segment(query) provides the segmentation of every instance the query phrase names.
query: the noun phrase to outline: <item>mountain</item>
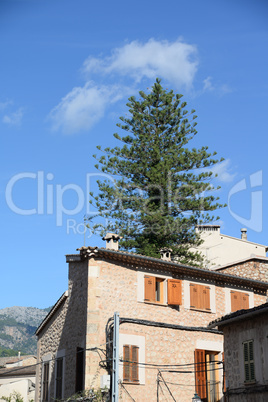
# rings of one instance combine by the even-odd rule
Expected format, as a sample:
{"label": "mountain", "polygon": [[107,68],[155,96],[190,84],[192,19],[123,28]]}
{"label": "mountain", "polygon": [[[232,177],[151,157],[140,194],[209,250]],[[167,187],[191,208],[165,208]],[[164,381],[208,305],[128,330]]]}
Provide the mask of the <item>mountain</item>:
{"label": "mountain", "polygon": [[37,343],[35,333],[36,329],[49,312],[51,308],[41,309],[30,307],[22,307],[17,306],[0,309],[0,354],[2,349],[12,349],[20,352],[24,354],[36,354]]}

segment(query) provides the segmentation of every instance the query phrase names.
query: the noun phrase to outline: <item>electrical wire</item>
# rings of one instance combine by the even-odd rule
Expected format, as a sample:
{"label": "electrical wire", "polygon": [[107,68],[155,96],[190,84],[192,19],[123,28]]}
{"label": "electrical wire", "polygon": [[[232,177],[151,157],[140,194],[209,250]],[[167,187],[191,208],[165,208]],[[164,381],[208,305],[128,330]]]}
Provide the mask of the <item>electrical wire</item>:
{"label": "electrical wire", "polygon": [[137,402],[135,400],[130,394],[124,386],[122,382],[119,383],[122,388],[131,399],[133,402]]}
{"label": "electrical wire", "polygon": [[[5,370],[5,373],[3,374],[7,375],[11,373],[19,371],[23,369],[28,369],[36,367],[43,364],[45,362],[41,361],[39,362],[31,365],[25,366],[19,366],[12,368],[9,369],[1,368]],[[67,357],[72,355],[75,353],[76,355],[78,354],[86,351],[97,352],[100,358],[102,358],[101,357],[99,353],[100,350],[103,354],[104,353],[106,352],[102,349],[97,347],[92,347],[94,348],[89,348],[78,350],[80,351],[72,352],[68,353],[61,357]],[[46,362],[50,362],[55,361],[59,358],[56,357],[46,360]]]}
{"label": "electrical wire", "polygon": [[[160,364],[148,363],[138,362],[127,360],[120,359],[119,362],[122,363],[134,363],[139,366],[145,366],[146,368],[150,368],[149,367],[158,369],[161,368],[175,368],[186,367],[195,366],[192,368],[197,368],[197,366],[206,365],[207,362],[200,362],[196,363],[196,362],[191,363],[179,364]],[[217,367],[219,368],[211,369],[206,369],[206,371],[209,371],[222,370],[222,367]],[[223,364],[223,361],[218,361],[214,363],[218,365]],[[205,370],[196,370],[190,372],[201,372]]]}

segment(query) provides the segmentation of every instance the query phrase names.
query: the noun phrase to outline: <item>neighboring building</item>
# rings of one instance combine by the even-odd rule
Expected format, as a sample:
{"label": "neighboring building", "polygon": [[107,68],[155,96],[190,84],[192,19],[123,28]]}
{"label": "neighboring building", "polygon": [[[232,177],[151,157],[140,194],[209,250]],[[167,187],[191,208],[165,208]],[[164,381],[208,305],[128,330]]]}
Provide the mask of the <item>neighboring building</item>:
{"label": "neighboring building", "polygon": [[264,402],[268,401],[268,303],[247,310],[241,310],[221,318],[210,324],[208,328],[213,328],[217,327],[224,332],[224,355],[226,379],[226,395],[229,402]]}
{"label": "neighboring building", "polygon": [[0,399],[5,396],[6,397],[10,396],[14,391],[18,393],[23,397],[23,401],[26,402],[31,401],[35,399],[35,390],[36,368],[36,356],[19,356],[17,357],[8,357],[0,358]]}
{"label": "neighboring building", "polygon": [[212,270],[216,269],[219,267],[252,257],[266,257],[266,254],[268,247],[247,240],[247,229],[241,229],[241,239],[228,236],[220,233],[220,225],[199,225],[196,229],[200,234],[203,243],[193,250],[200,252],[204,257],[206,267]]}
{"label": "neighboring building", "polygon": [[120,394],[123,401],[133,400],[140,401],[156,401],[158,396],[169,398],[171,393],[176,401],[190,401],[196,391],[204,401],[211,402],[222,401],[222,362],[223,340],[221,332],[206,328],[211,321],[234,310],[238,305],[234,301],[233,291],[243,306],[249,308],[263,304],[266,300],[268,283],[198,268],[189,267],[175,262],[132,254],[116,250],[118,238],[115,236],[105,240],[108,248],[82,247],[77,254],[67,255],[66,259],[69,264],[69,292],[65,292],[36,331],[38,339],[38,362],[36,384],[36,401],[50,401],[56,398],[67,398],[79,390],[109,386],[108,377],[111,373],[112,329],[114,312],[119,312],[120,318],[119,352],[120,356]]}
{"label": "neighboring building", "polygon": [[234,263],[230,263],[216,269],[216,271],[247,278],[251,277],[252,279],[259,280],[266,282],[268,282],[268,257],[263,257],[253,256],[236,262]]}

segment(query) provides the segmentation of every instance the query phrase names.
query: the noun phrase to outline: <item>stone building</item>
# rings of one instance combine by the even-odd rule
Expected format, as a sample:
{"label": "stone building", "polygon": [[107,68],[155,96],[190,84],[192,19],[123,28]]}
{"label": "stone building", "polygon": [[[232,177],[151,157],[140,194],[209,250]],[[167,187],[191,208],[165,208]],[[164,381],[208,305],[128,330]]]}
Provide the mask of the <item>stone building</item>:
{"label": "stone building", "polygon": [[226,378],[226,395],[229,402],[264,402],[268,400],[268,302],[262,305],[248,310],[241,310],[223,317],[210,324],[209,327],[213,328],[217,327],[224,332],[224,354]]}
{"label": "stone building", "polygon": [[239,261],[227,264],[221,267],[217,268],[217,272],[223,272],[229,274],[247,278],[250,277],[253,279],[260,280],[268,283],[268,257],[250,256],[252,257],[245,258]]}
{"label": "stone building", "polygon": [[94,247],[82,247],[78,253],[67,255],[66,259],[69,266],[69,284],[68,288],[36,331],[38,339],[38,360],[36,386],[36,401],[50,401],[56,399],[64,399],[81,390],[109,386],[109,377],[111,373],[112,330],[114,313],[118,311],[120,318],[119,350],[120,362],[119,370],[120,394],[123,401],[158,401],[167,400],[190,401],[196,391],[204,402],[223,401],[223,355],[223,337],[221,332],[216,329],[208,329],[207,325],[212,321],[239,308],[250,308],[263,304],[266,300],[268,284],[260,280],[236,276],[220,272],[186,266],[170,260],[168,253],[163,253],[164,260],[123,252],[117,250],[118,238],[109,236],[106,240],[106,249]]}

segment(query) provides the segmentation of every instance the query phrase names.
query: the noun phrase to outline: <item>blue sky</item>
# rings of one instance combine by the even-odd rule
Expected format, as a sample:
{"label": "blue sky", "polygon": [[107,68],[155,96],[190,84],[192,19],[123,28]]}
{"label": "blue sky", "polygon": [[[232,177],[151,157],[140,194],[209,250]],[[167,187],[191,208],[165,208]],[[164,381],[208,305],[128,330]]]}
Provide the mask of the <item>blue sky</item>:
{"label": "blue sky", "polygon": [[[226,160],[217,168],[218,174],[217,184],[222,187],[218,194],[223,202],[229,202],[229,207],[219,211],[222,233],[239,237],[241,227],[248,227],[248,238],[257,243],[268,244],[267,211],[267,168],[268,40],[268,3],[264,0],[207,0],[169,1],[165,3],[155,0],[128,2],[124,1],[56,0],[2,0],[0,6],[1,71],[0,80],[1,177],[1,215],[2,247],[0,308],[17,305],[43,308],[52,305],[67,288],[67,265],[64,257],[84,244],[83,215],[90,212],[87,201],[89,189],[95,191],[96,172],[93,157],[97,145],[115,145],[114,133],[120,116],[127,113],[127,98],[149,88],[157,77],[161,77],[163,86],[182,94],[190,109],[195,107],[198,117],[198,133],[192,145],[196,147],[206,145]],[[103,246],[103,240],[87,232],[85,244]]]}

